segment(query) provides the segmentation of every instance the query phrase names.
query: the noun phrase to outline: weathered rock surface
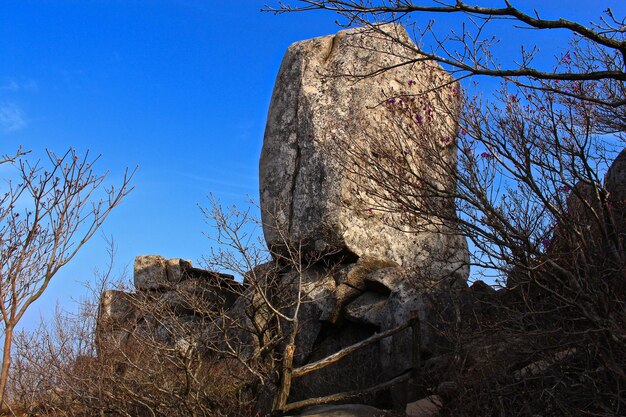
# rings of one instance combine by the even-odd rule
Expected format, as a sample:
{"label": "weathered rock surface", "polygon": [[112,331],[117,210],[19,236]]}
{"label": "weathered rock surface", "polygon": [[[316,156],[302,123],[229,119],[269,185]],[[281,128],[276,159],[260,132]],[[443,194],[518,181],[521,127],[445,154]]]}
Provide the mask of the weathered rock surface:
{"label": "weathered rock surface", "polygon": [[387,297],[383,295],[369,291],[364,293],[346,307],[345,312],[346,319],[356,322],[358,322],[375,326],[379,328],[383,320],[381,316],[387,301]]}
{"label": "weathered rock surface", "polygon": [[441,398],[437,395],[431,395],[431,396],[424,398],[412,403],[409,403],[406,407],[406,413],[407,417],[436,417],[440,415],[442,406],[442,402]]}
{"label": "weathered rock surface", "polygon": [[374,272],[385,268],[397,266],[397,264],[391,261],[384,259],[379,259],[372,256],[363,256],[358,259],[356,263],[347,265],[337,272],[337,280],[339,284],[344,284],[362,291],[365,289],[365,277]]}
{"label": "weathered rock surface", "polygon": [[137,290],[148,290],[161,288],[167,284],[167,276],[165,259],[163,257],[156,255],[147,255],[143,256],[136,256],[134,264],[134,285]]}
{"label": "weathered rock surface", "polygon": [[[617,156],[608,169],[602,184],[588,180],[581,180],[572,187],[562,185],[561,190],[568,192],[563,213],[557,220],[556,226],[552,235],[545,238],[542,243],[544,250],[551,254],[561,263],[570,267],[578,254],[584,254],[586,265],[603,264],[608,253],[614,253],[616,246],[625,244],[626,234],[626,149],[623,149]],[[507,276],[507,287],[512,288],[528,286],[529,278],[519,270],[514,268]],[[541,297],[541,291],[537,291],[536,297]]]}
{"label": "weathered rock surface", "polygon": [[102,293],[100,301],[99,318],[100,321],[113,322],[123,322],[129,319],[136,311],[134,304],[133,306],[132,296],[125,292],[117,290],[107,290]]}
{"label": "weathered rock surface", "polygon": [[185,279],[187,273],[192,267],[192,261],[186,260],[179,258],[174,258],[172,259],[167,259],[165,263],[166,267],[166,274],[167,278],[170,283],[177,283]]}
{"label": "weathered rock surface", "polygon": [[[271,102],[260,163],[260,193],[263,224],[266,241],[270,247],[279,247],[284,244],[282,230],[291,241],[303,241],[310,251],[342,251],[360,256],[371,255],[379,259],[388,259],[405,267],[423,267],[437,259],[446,259],[435,269],[441,274],[455,273],[465,279],[468,269],[458,269],[467,259],[467,245],[464,237],[434,232],[417,234],[401,231],[407,225],[394,218],[392,227],[366,204],[373,198],[364,194],[357,184],[363,177],[351,172],[336,156],[354,144],[366,149],[368,141],[377,140],[394,133],[392,127],[386,127],[387,109],[380,104],[390,97],[414,94],[428,90],[437,84],[452,81],[451,77],[433,62],[420,62],[395,68],[357,81],[347,75],[367,74],[418,56],[413,50],[403,47],[380,34],[363,29],[351,29],[334,35],[298,42],[290,46],[281,65]],[[429,99],[436,114],[433,123],[438,123],[433,141],[455,136],[457,125],[456,116],[459,98],[451,94],[444,97],[430,94]],[[401,26],[389,24],[378,28],[391,33],[411,45],[409,37]],[[454,146],[441,146],[440,158],[453,160],[456,151]],[[444,188],[454,186],[443,181],[439,184]],[[378,207],[386,203],[372,200]]]}
{"label": "weathered rock surface", "polygon": [[234,280],[232,276],[192,267],[191,262],[179,258],[169,259],[156,255],[136,256],[134,267],[134,277],[135,292],[127,292],[115,290],[106,290],[101,296],[98,315],[98,345],[114,349],[132,349],[129,339],[146,340],[153,339],[159,342],[174,346],[189,344],[188,340],[181,339],[182,335],[191,333],[198,337],[207,330],[200,327],[197,317],[212,312],[229,309],[243,291],[243,286]]}
{"label": "weathered rock surface", "polygon": [[315,417],[383,417],[389,415],[387,412],[374,407],[358,404],[345,404],[343,405],[329,405],[313,407],[298,415],[300,416]]}
{"label": "weathered rock surface", "polygon": [[617,233],[621,235],[623,241],[626,235],[626,149],[624,149],[616,158],[607,172],[604,181],[604,187],[609,194],[608,199],[610,207],[611,213],[617,225]]}
{"label": "weathered rock surface", "polygon": [[[381,104],[390,99],[424,94],[434,115],[429,121],[432,125],[432,156],[453,164],[456,150],[451,138],[456,137],[459,97],[448,90],[434,95],[431,88],[454,80],[436,64],[424,61],[376,73],[403,60],[420,57],[413,50],[390,41],[384,34],[392,32],[411,46],[411,41],[402,26],[384,25],[374,30],[358,29],[296,43],[289,48],[281,65],[271,103],[260,162],[260,194],[264,234],[269,247],[279,251],[286,241],[303,243],[304,252],[344,254],[343,264],[305,280],[313,289],[318,284],[323,290],[310,292],[302,310],[303,320],[299,327],[296,366],[313,361],[378,332],[386,331],[405,324],[416,314],[424,321],[436,315],[432,310],[447,308],[427,294],[443,287],[447,289],[463,287],[468,274],[468,251],[465,239],[454,234],[454,224],[442,223],[439,230],[421,224],[419,233],[413,233],[416,225],[392,213],[381,216],[370,207],[384,207],[388,203],[367,193],[367,173],[345,162],[359,154],[354,149],[370,149],[371,144],[398,133],[398,127],[390,119],[390,107]],[[358,389],[411,370],[415,338],[410,327],[392,337],[370,347],[367,368],[355,368],[353,362],[340,363],[320,372],[317,381],[308,377],[294,383],[294,398],[333,393],[328,384],[320,384],[321,380],[334,378],[334,389]],[[430,166],[419,151],[407,148],[401,156],[416,161],[412,168],[425,170]],[[455,187],[448,177],[431,174],[437,188],[444,189]],[[437,343],[428,326],[423,325],[420,339],[429,347]],[[451,202],[444,202],[441,211],[455,212]],[[361,78],[351,77],[370,73],[377,75]]]}
{"label": "weathered rock surface", "polygon": [[118,349],[125,345],[133,331],[136,322],[140,314],[137,308],[132,295],[122,291],[114,290],[107,290],[102,293],[99,306],[97,322],[98,329],[97,330],[96,345],[99,351],[103,349]]}
{"label": "weathered rock surface", "polygon": [[137,290],[159,290],[164,289],[185,279],[185,275],[192,266],[191,261],[184,260],[179,258],[170,259],[166,259],[158,255],[144,255],[136,257],[134,265],[134,285]]}

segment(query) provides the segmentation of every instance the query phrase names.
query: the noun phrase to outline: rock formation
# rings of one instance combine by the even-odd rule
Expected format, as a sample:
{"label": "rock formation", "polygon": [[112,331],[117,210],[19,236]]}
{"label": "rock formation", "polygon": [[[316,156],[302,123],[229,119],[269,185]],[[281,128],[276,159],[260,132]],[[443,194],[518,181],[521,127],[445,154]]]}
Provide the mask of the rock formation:
{"label": "rock formation", "polygon": [[[573,351],[556,352],[548,362],[525,357],[524,352],[510,353],[523,340],[480,327],[484,323],[500,323],[510,306],[523,310],[530,296],[511,278],[508,289],[498,291],[479,281],[467,288],[468,252],[466,240],[455,232],[454,204],[450,201],[439,202],[442,211],[449,213],[437,228],[414,224],[391,212],[385,217],[367,207],[385,208],[385,200],[369,194],[367,168],[352,149],[369,150],[398,132],[389,118],[389,105],[419,95],[427,99],[433,156],[453,167],[459,98],[450,90],[435,92],[433,87],[454,82],[436,63],[420,61],[405,30],[396,24],[354,30],[296,43],[289,48],[281,66],[271,103],[260,162],[261,213],[265,237],[274,259],[265,265],[254,265],[239,284],[232,276],[194,268],[189,261],[149,255],[136,257],[134,273],[135,292],[107,291],[102,295],[98,323],[99,350],[110,348],[143,352],[136,344],[140,334],[172,351],[197,349],[190,336],[208,345],[202,355],[211,359],[229,349],[225,357],[265,364],[271,375],[254,394],[265,413],[270,409],[278,365],[289,348],[293,348],[293,368],[309,365],[385,331],[391,334],[314,373],[292,379],[288,397],[290,402],[339,393],[364,390],[389,381],[395,382],[359,398],[360,405],[345,405],[316,408],[303,415],[372,416],[385,413],[368,405],[405,408],[408,416],[438,416],[443,406],[460,393],[455,366],[465,366],[473,380],[486,377],[485,370],[501,372],[515,381],[524,372],[546,372],[577,352]],[[609,169],[605,181],[607,213],[617,219],[619,239],[623,240],[626,166],[626,150]],[[588,225],[590,210],[600,206],[595,189],[588,184],[577,185],[567,203],[576,224]],[[420,152],[410,149],[396,155],[414,162],[410,169],[427,169],[430,162]],[[456,185],[436,172],[432,176],[434,187],[450,191]],[[452,341],[447,333],[462,326],[472,335],[469,341]],[[285,248],[294,243],[304,252],[289,261],[284,258]],[[557,227],[551,246],[566,245],[565,231]],[[591,248],[603,255],[606,249],[591,241]],[[389,32],[404,42],[404,46],[386,37]],[[391,68],[397,63],[413,59],[414,64]],[[298,320],[287,319],[298,306]],[[589,225],[590,237],[599,232]],[[497,357],[499,369],[489,364]],[[294,345],[285,335],[295,335]],[[413,123],[421,124],[419,113]]]}
{"label": "rock formation", "polygon": [[[286,240],[303,242],[310,250],[351,253],[358,257],[366,255],[389,260],[402,266],[422,269],[431,265],[437,256],[446,259],[437,269],[444,267],[451,271],[467,264],[467,247],[464,237],[433,231],[416,234],[406,221],[387,213],[387,219],[370,207],[386,207],[387,201],[366,194],[366,187],[358,186],[369,174],[357,168],[358,149],[365,150],[372,141],[384,141],[391,135],[398,135],[397,128],[390,120],[389,111],[383,102],[424,95],[429,107],[432,129],[436,134],[429,139],[434,143],[442,143],[433,157],[453,161],[457,149],[449,143],[456,135],[459,97],[447,90],[431,91],[436,87],[453,83],[453,79],[434,62],[423,61],[388,69],[401,62],[421,58],[405,30],[399,25],[389,24],[378,27],[346,30],[333,35],[297,42],[289,47],[280,68],[270,106],[260,162],[260,198],[265,237],[270,248],[280,247]],[[423,158],[412,145],[406,149],[419,165]],[[435,185],[447,188],[455,186],[440,177]],[[407,46],[390,39],[388,34],[401,39]],[[468,269],[460,269],[459,276],[465,278]],[[447,201],[445,209],[450,209],[453,202]]]}
{"label": "rock formation", "polygon": [[177,329],[164,323],[162,318],[173,318],[178,321],[181,329],[188,325],[193,327],[197,317],[205,315],[210,311],[230,308],[244,287],[230,275],[216,273],[192,267],[191,262],[177,258],[167,259],[157,255],[136,256],[134,267],[134,292],[127,292],[116,290],[106,290],[101,297],[98,315],[98,338],[97,343],[99,348],[130,349],[133,341],[139,333],[150,333],[150,339],[153,335],[157,342],[174,345],[178,342]]}
{"label": "rock formation", "polygon": [[[397,132],[389,120],[389,108],[380,105],[391,97],[407,97],[420,94],[428,99],[434,156],[452,165],[456,150],[452,138],[456,136],[459,99],[449,91],[436,93],[433,88],[454,81],[436,63],[420,61],[377,73],[402,61],[419,58],[402,26],[385,24],[372,32],[364,29],[347,30],[334,35],[296,43],[289,48],[282,63],[271,102],[260,164],[261,215],[266,242],[276,256],[290,243],[302,243],[306,265],[290,264],[277,256],[270,264],[258,266],[245,275],[246,284],[238,284],[232,277],[193,268],[188,261],[151,256],[139,256],[135,262],[133,295],[111,290],[103,295],[100,310],[100,332],[117,346],[125,345],[133,332],[169,330],[165,319],[151,326],[152,313],[137,310],[136,305],[147,301],[162,311],[170,311],[197,332],[210,334],[206,327],[238,324],[225,332],[233,344],[240,343],[238,355],[257,358],[264,335],[257,340],[250,336],[257,329],[268,329],[276,318],[266,302],[300,286],[301,303],[293,366],[309,364],[379,333],[406,326],[392,336],[351,354],[348,359],[293,381],[290,401],[368,388],[413,370],[416,356],[438,349],[437,323],[442,316],[455,316],[454,300],[441,294],[441,289],[466,288],[468,251],[465,239],[455,233],[453,217],[437,229],[423,225],[418,229],[392,213],[385,218],[367,207],[368,203],[383,208],[386,202],[369,195],[360,185],[368,179],[360,169],[347,169],[340,153],[351,148],[367,149],[372,141],[380,141]],[[413,400],[405,384],[398,384],[361,401],[400,407]],[[433,176],[437,187],[448,190],[455,185],[442,177]],[[391,31],[410,46],[401,47],[385,35]],[[409,155],[422,170],[427,164],[420,153]],[[407,326],[413,316],[427,324],[418,329]],[[181,342],[168,331],[169,336],[162,341],[176,346]],[[447,201],[441,209],[454,213],[453,202]],[[210,324],[210,309],[220,310]],[[364,78],[354,78],[354,74],[375,74]],[[198,317],[208,318],[201,326]]]}

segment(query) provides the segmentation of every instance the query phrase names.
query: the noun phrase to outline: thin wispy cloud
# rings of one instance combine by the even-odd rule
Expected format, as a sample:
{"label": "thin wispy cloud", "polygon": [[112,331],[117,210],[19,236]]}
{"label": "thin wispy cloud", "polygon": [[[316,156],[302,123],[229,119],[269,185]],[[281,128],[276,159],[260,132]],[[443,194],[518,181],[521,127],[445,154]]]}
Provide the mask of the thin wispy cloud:
{"label": "thin wispy cloud", "polygon": [[4,103],[0,105],[0,129],[6,133],[14,132],[19,130],[25,128],[27,124],[25,114],[20,107],[13,103]]}
{"label": "thin wispy cloud", "polygon": [[239,177],[239,179],[230,181],[217,179],[213,177],[197,175],[192,173],[184,172],[177,172],[178,175],[182,176],[195,181],[204,182],[212,184],[217,186],[229,188],[237,188],[245,190],[255,190],[258,180],[257,178],[245,176],[230,175],[229,178],[235,178]]}
{"label": "thin wispy cloud", "polygon": [[[177,171],[177,175],[186,179],[184,184],[191,185],[198,190],[199,183],[202,183],[201,189],[206,190],[207,195],[211,193],[219,198],[229,198],[238,200],[243,204],[247,204],[252,200],[257,199],[258,191],[258,178],[251,181],[244,176],[234,175],[227,175],[205,176],[187,172],[183,172]],[[216,177],[224,177],[231,178],[231,180],[216,179]]]}
{"label": "thin wispy cloud", "polygon": [[38,84],[33,80],[28,78],[20,79],[12,77],[5,77],[3,81],[0,85],[0,91],[7,92],[32,92],[38,90]]}

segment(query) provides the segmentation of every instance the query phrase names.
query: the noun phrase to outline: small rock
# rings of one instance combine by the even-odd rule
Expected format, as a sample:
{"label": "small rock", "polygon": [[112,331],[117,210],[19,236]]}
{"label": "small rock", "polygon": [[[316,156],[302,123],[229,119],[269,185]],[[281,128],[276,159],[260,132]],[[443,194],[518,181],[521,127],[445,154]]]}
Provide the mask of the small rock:
{"label": "small rock", "polygon": [[319,406],[310,408],[298,416],[317,417],[380,417],[387,416],[389,413],[371,406],[356,404],[344,404],[342,405],[331,405]]}
{"label": "small rock", "polygon": [[496,290],[491,286],[490,286],[483,281],[481,280],[477,280],[470,286],[470,290],[474,292],[490,294],[495,294]]}
{"label": "small rock", "polygon": [[364,277],[365,285],[368,289],[386,294],[388,294],[392,291],[399,289],[404,284],[407,279],[406,272],[403,268],[395,266],[397,267],[386,267],[375,271],[369,274]]}
{"label": "small rock", "polygon": [[351,303],[345,308],[345,315],[346,319],[359,323],[370,324],[379,327],[383,321],[382,313],[386,304],[388,297],[382,295],[377,293],[368,291],[364,293]]}
{"label": "small rock", "polygon": [[431,379],[440,380],[448,371],[452,365],[453,359],[450,354],[444,354],[440,355],[434,356],[428,359],[424,363],[423,370],[426,375]]}
{"label": "small rock", "polygon": [[333,323],[337,323],[342,317],[343,308],[361,295],[364,292],[345,284],[339,284],[337,287],[335,297],[336,295],[336,302],[335,307],[329,318],[329,322]]}
{"label": "small rock", "polygon": [[192,266],[192,261],[186,260],[179,258],[174,258],[166,260],[166,270],[167,280],[171,283],[177,283],[185,279],[186,279],[186,273]]}
{"label": "small rock", "polygon": [[161,289],[167,286],[168,278],[167,280],[166,261],[162,256],[156,255],[144,255],[135,257],[134,270],[134,285],[137,291],[154,290]]}
{"label": "small rock", "polygon": [[442,405],[442,400],[440,396],[436,395],[432,395],[421,399],[415,402],[407,404],[406,409],[406,413],[407,417],[435,417],[439,416],[441,411]]}
{"label": "small rock", "polygon": [[336,277],[338,284],[345,284],[360,290],[365,290],[365,277],[382,269],[397,266],[396,263],[387,259],[381,259],[370,256],[363,256],[354,264],[352,264],[344,268],[338,273]]}

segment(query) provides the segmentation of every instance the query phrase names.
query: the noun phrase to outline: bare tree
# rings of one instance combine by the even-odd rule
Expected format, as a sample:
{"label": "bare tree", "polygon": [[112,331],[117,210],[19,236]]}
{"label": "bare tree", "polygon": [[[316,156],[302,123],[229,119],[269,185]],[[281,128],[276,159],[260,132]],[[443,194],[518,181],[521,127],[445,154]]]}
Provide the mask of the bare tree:
{"label": "bare tree", "polygon": [[100,176],[93,171],[93,166],[98,158],[91,159],[87,154],[82,158],[71,148],[64,155],[57,155],[51,151],[47,151],[47,160],[33,163],[21,157],[22,151],[12,161],[18,172],[17,180],[8,182],[0,200],[0,309],[4,334],[2,364],[0,376],[0,403],[2,403],[11,364],[11,347],[16,326],[28,308],[42,295],[57,272],[71,260],[100,227],[109,214],[132,189],[129,184],[133,173],[126,172],[118,188],[104,189],[105,174]]}
{"label": "bare tree", "polygon": [[253,390],[265,397],[257,406],[258,410],[265,413],[271,410],[280,413],[286,406],[291,388],[291,381],[295,358],[298,354],[301,329],[307,326],[307,315],[302,313],[308,306],[329,296],[320,273],[331,276],[333,266],[326,264],[325,272],[318,266],[336,254],[328,251],[317,253],[305,250],[301,241],[293,241],[279,225],[274,225],[281,244],[268,251],[259,233],[261,229],[260,221],[251,216],[249,211],[241,211],[234,207],[225,212],[216,200],[211,199],[211,210],[202,210],[216,232],[212,235],[219,247],[206,261],[209,266],[222,270],[226,270],[244,277],[244,290],[240,299],[243,310],[234,309],[220,312],[218,328],[223,337],[210,348],[215,352],[239,361],[257,381]]}

